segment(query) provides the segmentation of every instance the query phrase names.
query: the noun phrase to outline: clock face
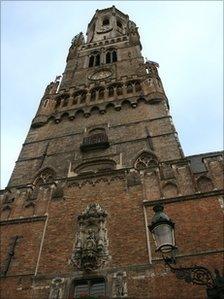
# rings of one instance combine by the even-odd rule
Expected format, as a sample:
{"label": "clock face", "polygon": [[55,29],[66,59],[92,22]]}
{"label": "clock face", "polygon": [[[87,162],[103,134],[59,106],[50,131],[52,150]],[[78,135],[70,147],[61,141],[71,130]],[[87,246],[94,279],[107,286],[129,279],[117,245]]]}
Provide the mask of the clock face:
{"label": "clock face", "polygon": [[92,80],[98,80],[102,79],[107,78],[112,75],[112,72],[109,70],[100,70],[102,71],[98,71],[91,75],[90,78]]}

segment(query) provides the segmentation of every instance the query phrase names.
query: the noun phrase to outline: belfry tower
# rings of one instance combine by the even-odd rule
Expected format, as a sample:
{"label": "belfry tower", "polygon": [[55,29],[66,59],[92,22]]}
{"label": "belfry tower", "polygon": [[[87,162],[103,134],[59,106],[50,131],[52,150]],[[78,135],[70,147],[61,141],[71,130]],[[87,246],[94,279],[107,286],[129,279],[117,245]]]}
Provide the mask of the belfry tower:
{"label": "belfry tower", "polygon": [[1,209],[2,244],[1,265],[2,299],[48,299],[97,298],[206,298],[205,286],[194,286],[178,279],[164,263],[160,254],[155,252],[155,245],[148,228],[154,213],[152,209],[158,203],[162,204],[165,211],[176,224],[175,237],[177,247],[176,262],[182,266],[198,264],[213,268],[219,268],[223,257],[223,235],[222,216],[224,204],[222,194],[222,154],[218,152],[185,157],[169,112],[169,104],[158,71],[158,64],[152,61],[145,61],[141,54],[142,45],[136,24],[126,15],[114,7],[97,11],[88,25],[86,41],[81,32],[73,38],[68,54],[64,74],[48,85],[42,98],[8,185],[2,192]]}

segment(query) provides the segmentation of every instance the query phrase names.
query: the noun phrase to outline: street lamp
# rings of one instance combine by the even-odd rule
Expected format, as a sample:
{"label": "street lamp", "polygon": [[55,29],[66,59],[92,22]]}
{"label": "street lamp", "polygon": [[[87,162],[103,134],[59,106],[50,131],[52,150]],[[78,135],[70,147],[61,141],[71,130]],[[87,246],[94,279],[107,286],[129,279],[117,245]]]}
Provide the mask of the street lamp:
{"label": "street lamp", "polygon": [[[156,247],[156,251],[161,253],[165,264],[169,266],[170,270],[175,274],[177,278],[185,280],[185,282],[200,285],[205,285],[207,289],[207,299],[224,299],[224,277],[220,275],[219,271],[215,268],[215,276],[205,267],[196,265],[191,267],[175,267],[171,265],[176,262],[175,261],[174,253],[177,248],[175,245],[174,228],[174,224],[168,216],[163,212],[164,208],[161,204],[157,204],[153,209],[155,213],[152,219],[151,223],[148,227],[152,235],[155,242]],[[167,254],[172,256],[167,256]]]}

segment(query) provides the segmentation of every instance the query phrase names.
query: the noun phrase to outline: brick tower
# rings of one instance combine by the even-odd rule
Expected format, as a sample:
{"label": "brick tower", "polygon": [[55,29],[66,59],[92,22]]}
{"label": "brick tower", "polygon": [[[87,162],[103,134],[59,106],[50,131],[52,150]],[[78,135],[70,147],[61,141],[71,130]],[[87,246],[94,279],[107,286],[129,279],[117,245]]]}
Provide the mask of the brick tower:
{"label": "brick tower", "polygon": [[88,25],[86,42],[81,32],[73,38],[66,61],[66,67],[62,77],[58,77],[47,86],[18,159],[7,188],[2,190],[1,211],[2,244],[1,265],[2,299],[71,299],[86,295],[92,298],[206,298],[205,286],[194,286],[178,279],[164,263],[160,254],[155,252],[155,246],[148,228],[154,213],[152,209],[158,203],[163,204],[166,213],[175,223],[175,238],[177,247],[176,262],[178,266],[203,265],[210,269],[219,268],[223,257],[223,207],[221,167],[222,157],[220,152],[184,157],[169,111],[169,105],[158,71],[158,63],[144,60],[141,54],[141,44],[137,26],[127,15],[113,7],[97,11]]}

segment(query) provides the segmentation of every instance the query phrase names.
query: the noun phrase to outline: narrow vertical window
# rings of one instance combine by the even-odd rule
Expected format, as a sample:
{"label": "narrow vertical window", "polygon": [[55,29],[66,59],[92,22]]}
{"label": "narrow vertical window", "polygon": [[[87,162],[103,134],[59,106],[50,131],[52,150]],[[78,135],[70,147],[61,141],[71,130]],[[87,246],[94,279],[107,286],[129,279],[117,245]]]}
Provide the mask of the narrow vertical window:
{"label": "narrow vertical window", "polygon": [[55,108],[58,108],[59,107],[61,103],[61,99],[57,99],[56,101]]}
{"label": "narrow vertical window", "polygon": [[141,91],[141,86],[139,82],[136,82],[135,85],[135,91],[137,92]]}
{"label": "narrow vertical window", "polygon": [[103,99],[104,97],[104,89],[100,89],[99,92],[99,99]]}
{"label": "narrow vertical window", "polygon": [[107,52],[106,57],[106,63],[111,63],[111,53],[109,52]]}
{"label": "narrow vertical window", "polygon": [[95,56],[91,55],[89,61],[89,67],[93,67],[94,63],[94,57]]}
{"label": "narrow vertical window", "polygon": [[122,95],[123,91],[122,90],[122,86],[118,85],[120,86],[117,86],[117,95]]}
{"label": "narrow vertical window", "polygon": [[130,82],[127,86],[127,93],[132,93],[133,92],[133,88],[131,83]]}
{"label": "narrow vertical window", "polygon": [[86,97],[86,92],[82,92],[81,96],[80,103],[85,103]]}
{"label": "narrow vertical window", "polygon": [[109,97],[112,97],[114,94],[114,89],[111,85],[111,87],[109,87],[108,94]]}
{"label": "narrow vertical window", "polygon": [[95,58],[95,66],[99,66],[100,64],[100,54],[97,54]]}
{"label": "narrow vertical window", "polygon": [[94,91],[96,90],[92,91],[91,95],[91,99],[89,100],[94,101],[95,101],[96,97],[96,92]]}
{"label": "narrow vertical window", "polygon": [[117,61],[117,55],[116,51],[113,51],[112,54],[112,61],[115,62]]}

